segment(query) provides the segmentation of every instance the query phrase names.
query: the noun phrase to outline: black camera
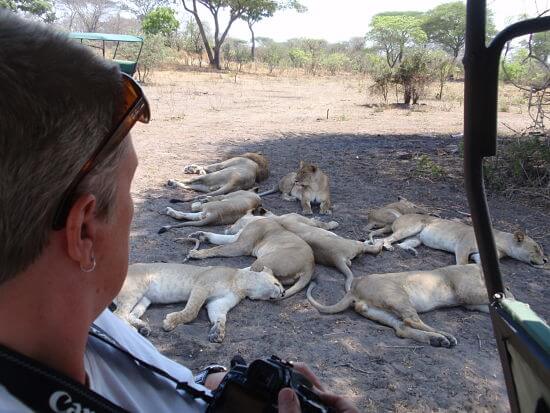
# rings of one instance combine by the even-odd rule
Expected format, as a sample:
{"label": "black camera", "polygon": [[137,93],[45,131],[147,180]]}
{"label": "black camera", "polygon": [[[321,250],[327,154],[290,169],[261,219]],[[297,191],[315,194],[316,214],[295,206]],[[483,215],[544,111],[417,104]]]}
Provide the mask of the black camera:
{"label": "black camera", "polygon": [[223,413],[278,412],[277,400],[279,391],[286,387],[293,389],[299,400],[302,412],[307,413],[328,413],[335,412],[332,408],[325,406],[318,396],[312,390],[312,385],[307,378],[293,369],[291,364],[275,356],[254,361],[247,366],[243,359],[237,356],[231,362],[231,368],[218,387],[214,392],[214,400],[209,406],[206,413]]}

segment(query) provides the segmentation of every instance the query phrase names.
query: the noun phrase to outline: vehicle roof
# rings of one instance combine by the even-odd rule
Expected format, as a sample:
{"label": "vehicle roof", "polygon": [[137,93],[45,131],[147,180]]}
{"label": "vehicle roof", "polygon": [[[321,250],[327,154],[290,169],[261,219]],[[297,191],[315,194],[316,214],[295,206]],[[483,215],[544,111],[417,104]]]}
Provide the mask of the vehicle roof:
{"label": "vehicle roof", "polygon": [[138,36],[118,34],[96,33],[73,32],[69,33],[69,37],[75,39],[93,40],[106,41],[111,41],[134,42],[143,42],[142,38]]}

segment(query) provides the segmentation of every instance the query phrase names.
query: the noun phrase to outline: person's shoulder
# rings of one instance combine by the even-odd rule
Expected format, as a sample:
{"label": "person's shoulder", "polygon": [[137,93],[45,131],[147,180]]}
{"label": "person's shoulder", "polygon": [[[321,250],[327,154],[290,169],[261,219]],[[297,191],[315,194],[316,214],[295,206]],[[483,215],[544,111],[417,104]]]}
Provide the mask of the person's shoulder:
{"label": "person's shoulder", "polygon": [[151,342],[137,332],[134,328],[111,312],[110,310],[106,309],[100,315],[93,323],[100,328],[110,336],[126,350],[136,357],[167,372],[171,375],[183,381],[193,382],[193,374],[189,369],[171,360],[163,355],[153,346]]}
{"label": "person's shoulder", "polygon": [[5,413],[32,413],[32,410],[22,403],[8,392],[6,388],[0,384],[0,412]]}

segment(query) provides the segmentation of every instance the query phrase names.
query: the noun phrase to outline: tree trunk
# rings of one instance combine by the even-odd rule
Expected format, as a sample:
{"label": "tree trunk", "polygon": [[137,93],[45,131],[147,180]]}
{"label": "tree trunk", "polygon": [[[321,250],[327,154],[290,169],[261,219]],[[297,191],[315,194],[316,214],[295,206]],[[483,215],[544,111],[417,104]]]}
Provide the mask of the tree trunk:
{"label": "tree trunk", "polygon": [[213,59],[210,60],[210,66],[218,70],[220,70],[222,69],[220,61],[220,45],[216,45],[214,46],[213,55]]}
{"label": "tree trunk", "polygon": [[412,98],[411,87],[407,85],[405,85],[404,90],[404,104],[409,105],[411,101]]}
{"label": "tree trunk", "polygon": [[249,20],[248,22],[248,26],[251,33],[251,58],[252,62],[255,62],[255,34],[253,29],[253,25],[254,23]]}

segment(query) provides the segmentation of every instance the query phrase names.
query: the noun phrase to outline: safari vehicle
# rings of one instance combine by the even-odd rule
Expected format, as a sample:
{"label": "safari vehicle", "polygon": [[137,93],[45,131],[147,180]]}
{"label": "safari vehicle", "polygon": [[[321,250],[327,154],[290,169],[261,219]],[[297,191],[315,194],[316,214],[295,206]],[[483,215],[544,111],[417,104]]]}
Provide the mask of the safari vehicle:
{"label": "safari vehicle", "polygon": [[[107,53],[114,43],[114,50],[110,59],[119,65],[121,71],[131,76],[134,76],[143,45],[143,38],[137,36],[116,34],[90,33],[74,32],[69,34],[69,37],[78,40],[83,44],[101,50],[103,58],[108,58]],[[119,57],[117,59],[117,52],[120,56],[121,43],[129,43],[136,44],[138,47],[131,48],[129,55],[129,58],[125,56],[126,60],[124,60]],[[134,58],[130,56],[136,56]]]}
{"label": "safari vehicle", "polygon": [[464,59],[465,75],[464,157],[465,184],[490,302],[491,317],[512,411],[517,412],[550,412],[550,327],[527,304],[505,298],[503,285],[495,243],[492,233],[492,226],[484,189],[482,166],[483,158],[496,155],[498,76],[501,52],[507,42],[518,36],[550,30],[550,17],[543,17],[521,21],[503,29],[486,47],[486,0],[467,0],[466,46]]}

